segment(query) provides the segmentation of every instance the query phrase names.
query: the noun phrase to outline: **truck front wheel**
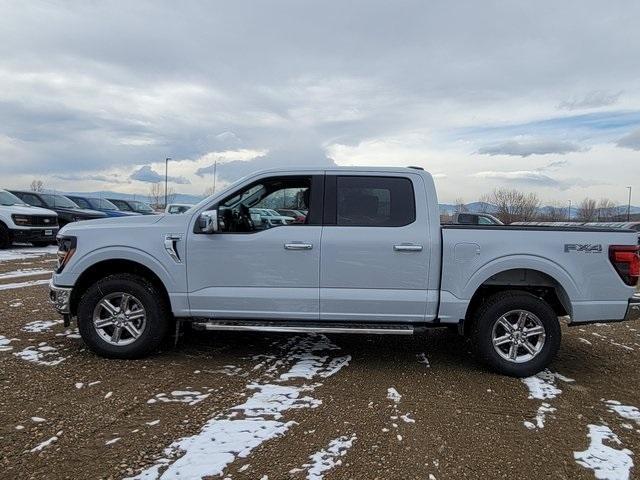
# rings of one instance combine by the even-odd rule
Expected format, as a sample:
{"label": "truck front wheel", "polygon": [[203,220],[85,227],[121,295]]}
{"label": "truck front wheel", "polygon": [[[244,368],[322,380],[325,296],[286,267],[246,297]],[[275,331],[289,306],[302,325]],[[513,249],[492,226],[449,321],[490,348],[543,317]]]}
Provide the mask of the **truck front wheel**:
{"label": "truck front wheel", "polygon": [[561,330],[557,315],[545,301],[529,293],[518,291],[508,291],[492,295],[475,312],[471,333],[471,338],[481,359],[498,372],[511,376],[522,377],[534,375],[548,366],[559,349],[561,338]]}
{"label": "truck front wheel", "polygon": [[168,306],[161,293],[152,283],[141,277],[129,274],[114,274],[99,280],[87,289],[79,301],[77,313],[79,331],[84,341],[92,351],[107,358],[131,359],[143,357],[157,350],[160,346],[167,332],[171,314]]}

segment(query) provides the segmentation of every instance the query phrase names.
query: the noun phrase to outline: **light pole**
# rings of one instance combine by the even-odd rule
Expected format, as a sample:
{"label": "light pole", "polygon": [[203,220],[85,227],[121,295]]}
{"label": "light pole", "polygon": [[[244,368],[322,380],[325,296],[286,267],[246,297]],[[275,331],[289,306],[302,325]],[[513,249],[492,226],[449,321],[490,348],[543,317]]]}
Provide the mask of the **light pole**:
{"label": "light pole", "polygon": [[165,160],[165,183],[164,202],[164,206],[165,210],[167,206],[168,191],[167,187],[168,183],[168,162],[172,159],[168,156]]}
{"label": "light pole", "polygon": [[629,190],[628,197],[627,216],[627,222],[631,221],[630,220],[630,215],[631,199],[632,187],[630,186],[625,187]]}

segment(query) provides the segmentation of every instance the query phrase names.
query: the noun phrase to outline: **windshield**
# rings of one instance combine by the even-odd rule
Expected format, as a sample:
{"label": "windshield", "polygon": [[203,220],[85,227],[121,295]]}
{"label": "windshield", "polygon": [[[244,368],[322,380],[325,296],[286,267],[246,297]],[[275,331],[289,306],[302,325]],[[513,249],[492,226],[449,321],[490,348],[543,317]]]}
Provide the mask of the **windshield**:
{"label": "windshield", "polygon": [[71,208],[76,209],[81,208],[77,204],[72,201],[64,196],[60,195],[48,194],[40,194],[43,201],[50,207],[56,207]]}
{"label": "windshield", "polygon": [[130,201],[129,203],[133,206],[134,210],[142,212],[153,212],[153,209],[145,203],[137,201]]}
{"label": "windshield", "polygon": [[0,205],[6,206],[19,205],[27,205],[27,204],[14,195],[6,191],[0,191]]}
{"label": "windshield", "polygon": [[94,209],[95,208],[101,210],[118,210],[118,208],[111,202],[105,199],[101,199],[91,198],[93,199],[89,199]]}

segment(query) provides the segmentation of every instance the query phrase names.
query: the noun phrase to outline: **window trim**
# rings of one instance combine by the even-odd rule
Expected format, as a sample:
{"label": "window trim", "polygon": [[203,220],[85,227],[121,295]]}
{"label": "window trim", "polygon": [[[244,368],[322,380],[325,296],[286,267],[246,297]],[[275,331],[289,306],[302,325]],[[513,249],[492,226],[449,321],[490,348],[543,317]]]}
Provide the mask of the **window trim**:
{"label": "window trim", "polygon": [[[401,175],[364,175],[358,174],[354,175],[334,174],[327,174],[325,180],[325,191],[324,200],[325,209],[323,226],[329,226],[345,228],[402,228],[414,224],[417,220],[416,195],[414,182],[409,176]],[[337,184],[338,178],[395,179],[402,179],[410,182],[413,211],[413,220],[405,224],[388,226],[386,225],[338,225],[337,220]]]}

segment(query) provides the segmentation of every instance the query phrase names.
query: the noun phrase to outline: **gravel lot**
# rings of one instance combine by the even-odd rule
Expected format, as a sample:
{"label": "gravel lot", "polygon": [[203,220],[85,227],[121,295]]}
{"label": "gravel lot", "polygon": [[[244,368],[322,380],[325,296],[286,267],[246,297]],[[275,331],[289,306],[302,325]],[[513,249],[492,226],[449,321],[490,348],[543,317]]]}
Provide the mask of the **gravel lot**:
{"label": "gravel lot", "polygon": [[74,328],[66,329],[47,301],[46,271],[52,268],[53,250],[24,248],[0,252],[0,479],[143,478],[323,479],[592,478],[633,478],[640,451],[640,369],[640,326],[637,322],[563,329],[563,343],[558,357],[549,371],[523,381],[495,375],[476,363],[465,340],[439,329],[414,337],[264,335],[245,333],[186,333],[178,346],[141,361],[101,360],[85,349]]}

